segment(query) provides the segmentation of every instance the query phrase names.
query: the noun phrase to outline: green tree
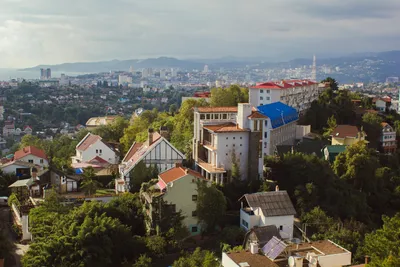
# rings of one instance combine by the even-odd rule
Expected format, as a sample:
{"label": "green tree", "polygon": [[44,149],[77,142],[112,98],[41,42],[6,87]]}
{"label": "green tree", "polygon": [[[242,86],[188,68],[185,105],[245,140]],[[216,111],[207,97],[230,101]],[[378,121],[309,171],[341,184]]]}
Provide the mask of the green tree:
{"label": "green tree", "polygon": [[171,104],[173,105],[170,105],[169,109],[169,113],[173,116],[174,116],[177,110],[177,108],[176,104]]}
{"label": "green tree", "polygon": [[238,103],[247,103],[248,101],[248,89],[244,88],[240,88],[240,87],[236,85],[232,85],[228,88],[215,88],[211,89],[211,98],[210,102],[211,106],[215,107],[216,106],[237,106]]}
{"label": "green tree", "polygon": [[383,216],[383,227],[365,236],[364,247],[363,245],[362,251],[364,255],[368,255],[371,257],[371,261],[368,266],[379,267],[383,266],[387,267],[391,267],[400,266],[400,213],[398,213],[391,218],[387,216]]}
{"label": "green tree", "polygon": [[382,119],[377,114],[371,113],[366,113],[362,118],[362,122],[363,128],[365,131],[367,135],[367,139],[369,142],[369,146],[372,148],[377,149],[379,145],[379,139],[381,134],[382,126],[381,127]]}
{"label": "green tree", "polygon": [[0,172],[0,196],[8,196],[11,192],[9,186],[10,185],[16,181],[17,181],[17,177],[15,175],[9,174],[5,174],[1,169]]}
{"label": "green tree", "polygon": [[191,254],[187,253],[174,262],[172,266],[175,267],[200,267],[198,266],[207,267],[216,267],[220,266],[220,263],[214,253],[206,250],[201,250],[200,248],[196,248],[196,250],[192,253]]}
{"label": "green tree", "polygon": [[152,265],[152,258],[149,257],[143,254],[143,255],[140,256],[137,260],[132,266],[133,267],[151,267]]}
{"label": "green tree", "polygon": [[155,257],[160,258],[164,257],[166,253],[167,242],[164,237],[156,235],[152,235],[154,236],[149,236],[145,238],[146,248],[148,249],[151,256],[151,257]]}
{"label": "green tree", "polygon": [[240,163],[239,159],[236,154],[236,150],[235,152],[234,148],[231,154],[231,163],[232,161],[231,174],[232,178],[237,180],[241,178]]}
{"label": "green tree", "polygon": [[97,189],[101,188],[101,183],[94,179],[95,177],[95,173],[93,167],[89,167],[84,170],[84,178],[81,184],[81,188],[84,190],[85,194],[90,196],[96,193]]}
{"label": "green tree", "polygon": [[40,149],[44,149],[42,141],[39,137],[32,135],[24,135],[21,139],[20,145],[20,149],[21,149],[28,146],[33,146]]}
{"label": "green tree", "polygon": [[331,118],[330,116],[327,122],[328,127],[326,128],[324,128],[324,132],[323,135],[325,138],[329,138],[334,130],[337,126],[336,120],[334,116],[332,114]]}
{"label": "green tree", "polygon": [[334,79],[330,77],[327,77],[327,78],[321,81],[321,83],[329,83],[329,87],[334,91],[337,91],[338,89],[338,82]]}
{"label": "green tree", "polygon": [[207,182],[199,181],[197,184],[198,189],[197,208],[197,214],[199,221],[203,223],[208,231],[210,232],[214,231],[216,226],[220,223],[225,213],[226,209],[226,201],[225,197],[222,192],[217,189],[214,185],[208,185]]}
{"label": "green tree", "polygon": [[146,164],[142,161],[140,161],[133,169],[130,173],[130,178],[131,176],[130,183],[130,191],[134,193],[135,192],[139,192],[142,184],[146,182],[148,182],[153,178],[157,178],[157,174],[156,177],[152,177],[153,173],[154,175],[155,173],[152,166],[146,168]]}

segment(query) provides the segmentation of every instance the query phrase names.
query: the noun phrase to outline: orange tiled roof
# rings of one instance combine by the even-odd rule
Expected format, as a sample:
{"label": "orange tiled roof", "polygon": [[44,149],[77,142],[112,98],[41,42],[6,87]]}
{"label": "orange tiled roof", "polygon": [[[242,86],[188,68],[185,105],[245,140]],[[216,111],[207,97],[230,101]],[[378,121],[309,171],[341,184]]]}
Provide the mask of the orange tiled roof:
{"label": "orange tiled roof", "polygon": [[103,139],[100,136],[91,134],[88,134],[84,139],[83,141],[76,149],[80,151],[84,151],[88,149],[91,145],[97,142],[97,141]]}
{"label": "orange tiled roof", "polygon": [[258,112],[254,112],[249,116],[247,117],[250,119],[263,119],[268,118],[268,117]]}
{"label": "orange tiled roof", "polygon": [[180,167],[175,167],[168,170],[164,172],[159,174],[159,178],[166,184],[167,184],[176,180],[188,174],[193,176],[197,178],[204,179],[204,177],[199,173],[190,169],[182,167],[178,166]]}
{"label": "orange tiled roof", "polygon": [[126,156],[125,157],[124,161],[129,161],[138,150],[142,147],[143,143],[135,142],[128,152]]}
{"label": "orange tiled roof", "polygon": [[246,129],[239,128],[237,124],[231,123],[225,123],[227,124],[211,125],[207,125],[202,128],[204,128],[211,131],[219,133],[226,132],[246,132],[250,130]]}
{"label": "orange tiled roof", "polygon": [[29,147],[24,147],[24,148],[15,152],[14,156],[14,160],[17,160],[22,158],[30,154],[38,157],[47,160],[47,157],[44,151],[33,146],[27,146]]}
{"label": "orange tiled roof", "polygon": [[359,131],[357,127],[352,125],[337,125],[337,126],[332,133],[332,137],[344,138],[347,137],[357,137]]}

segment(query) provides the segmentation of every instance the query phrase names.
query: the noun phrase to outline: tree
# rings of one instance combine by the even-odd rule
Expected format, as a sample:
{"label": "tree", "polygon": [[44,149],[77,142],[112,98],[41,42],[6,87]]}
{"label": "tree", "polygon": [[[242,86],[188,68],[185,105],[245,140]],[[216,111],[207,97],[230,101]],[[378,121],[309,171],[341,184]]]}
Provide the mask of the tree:
{"label": "tree", "polygon": [[132,266],[133,267],[151,267],[152,265],[152,258],[149,257],[143,254],[143,255],[140,256],[137,260]]}
{"label": "tree", "polygon": [[133,169],[130,173],[130,190],[132,193],[139,192],[141,187],[142,183],[149,182],[152,178],[156,178],[158,176],[152,177],[153,174],[155,174],[154,167],[150,166],[146,168],[146,164],[142,161],[140,161]]}
{"label": "tree", "polygon": [[383,227],[365,236],[364,247],[363,245],[362,251],[364,255],[368,255],[371,257],[371,261],[368,266],[378,267],[382,266],[391,267],[400,266],[400,213],[398,213],[391,218],[387,216],[383,216]]}
{"label": "tree", "polygon": [[4,172],[1,169],[0,171],[0,196],[8,196],[10,193],[11,192],[9,186],[10,185],[16,181],[17,181],[17,177],[14,175],[2,173]]}
{"label": "tree", "polygon": [[240,163],[239,159],[236,154],[235,150],[233,149],[231,156],[232,167],[231,168],[231,175],[233,179],[240,179],[241,177],[240,167]]}
{"label": "tree", "polygon": [[166,253],[167,242],[164,237],[156,235],[152,235],[154,236],[149,236],[145,238],[146,248],[148,249],[151,256],[153,259],[153,257],[162,258]]}
{"label": "tree", "polygon": [[325,138],[329,138],[334,130],[337,126],[336,120],[333,114],[328,120],[327,123],[328,127],[326,128],[324,128],[324,132],[323,135]]}
{"label": "tree", "polygon": [[334,79],[330,77],[327,77],[327,78],[321,81],[321,83],[329,83],[329,87],[334,91],[337,91],[338,89],[338,82]]}
{"label": "tree", "polygon": [[169,109],[169,113],[173,116],[174,116],[176,111],[177,111],[177,107],[176,104],[171,104],[173,105],[170,105]]}
{"label": "tree", "polygon": [[101,183],[96,180],[94,180],[95,176],[95,173],[93,167],[89,167],[84,170],[84,178],[81,184],[81,188],[84,190],[85,194],[90,196],[95,193],[96,193],[97,189],[101,188]]}
{"label": "tree", "polygon": [[36,136],[32,135],[24,135],[21,139],[20,145],[20,149],[25,148],[23,147],[33,146],[40,149],[44,149],[43,144],[41,139]]}
{"label": "tree", "polygon": [[365,131],[367,135],[367,140],[370,142],[369,145],[372,148],[377,149],[379,145],[379,139],[381,134],[382,126],[381,127],[382,119],[377,114],[371,113],[366,113],[362,118],[362,122],[363,128]]}
{"label": "tree", "polygon": [[216,106],[237,106],[238,103],[243,103],[248,102],[248,89],[244,88],[240,88],[240,87],[236,85],[232,85],[228,88],[215,88],[211,89],[211,97],[210,102],[211,106],[215,107]]}
{"label": "tree", "polygon": [[214,231],[216,226],[220,223],[225,213],[226,209],[226,200],[222,192],[217,189],[214,185],[209,185],[204,181],[198,181],[197,185],[198,189],[197,208],[197,214],[199,221],[203,223],[203,224],[209,232]]}
{"label": "tree", "polygon": [[191,254],[187,253],[174,262],[172,266],[175,267],[200,267],[198,266],[207,267],[216,267],[220,266],[220,264],[216,257],[212,252],[205,250],[201,250],[201,248],[196,248],[196,250]]}

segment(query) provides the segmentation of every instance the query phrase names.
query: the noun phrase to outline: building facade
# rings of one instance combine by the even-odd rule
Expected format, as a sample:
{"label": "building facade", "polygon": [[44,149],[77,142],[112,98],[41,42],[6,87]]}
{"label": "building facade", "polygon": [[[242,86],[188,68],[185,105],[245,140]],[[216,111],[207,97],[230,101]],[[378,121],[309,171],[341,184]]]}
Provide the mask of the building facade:
{"label": "building facade", "polygon": [[391,154],[396,152],[397,148],[396,132],[395,131],[392,126],[385,122],[381,123],[382,129],[381,133],[380,140],[381,151],[386,154]]}
{"label": "building facade", "polygon": [[333,131],[331,137],[332,137],[331,144],[332,145],[344,145],[349,146],[354,144],[358,142],[359,141],[365,141],[366,133],[358,130],[357,126],[351,125],[337,125],[337,126]]}
{"label": "building facade", "polygon": [[318,83],[308,80],[283,80],[281,81],[260,83],[253,87],[249,87],[249,102],[254,106],[258,106],[265,105],[277,102],[281,102],[285,104],[295,108],[298,112],[302,112],[309,108],[314,100],[316,100],[324,88],[319,87]]}

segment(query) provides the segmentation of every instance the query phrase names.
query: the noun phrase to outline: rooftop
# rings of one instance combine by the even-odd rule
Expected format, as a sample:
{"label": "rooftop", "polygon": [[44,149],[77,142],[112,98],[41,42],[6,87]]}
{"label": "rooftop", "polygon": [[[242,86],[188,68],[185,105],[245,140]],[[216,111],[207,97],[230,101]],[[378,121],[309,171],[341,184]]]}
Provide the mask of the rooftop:
{"label": "rooftop", "polygon": [[263,119],[268,118],[268,117],[264,115],[259,112],[251,112],[253,113],[249,116],[247,117],[250,119]]}
{"label": "rooftop", "polygon": [[262,83],[260,83],[253,87],[250,88],[253,89],[268,89],[277,90],[293,88],[297,87],[308,86],[317,84],[318,83],[308,80],[282,80],[280,81],[273,81]]}
{"label": "rooftop", "polygon": [[107,125],[113,122],[117,117],[118,116],[105,116],[103,117],[96,117],[88,118],[90,119],[86,122],[86,126],[96,126]]}
{"label": "rooftop", "polygon": [[348,137],[355,138],[358,136],[359,131],[357,127],[352,125],[337,125],[337,126],[332,133],[332,137],[340,138],[344,138]]}
{"label": "rooftop", "polygon": [[82,151],[86,151],[89,147],[97,142],[98,141],[103,139],[100,136],[89,133],[78,143],[78,144],[76,148],[77,150]]}
{"label": "rooftop", "polygon": [[29,147],[24,147],[24,148],[15,152],[14,156],[14,160],[18,160],[28,155],[33,155],[40,158],[45,159],[47,159],[47,157],[44,151],[33,146],[27,146]]}
{"label": "rooftop", "polygon": [[271,119],[272,128],[277,128],[281,126],[297,120],[298,120],[298,113],[296,109],[285,104],[281,102],[276,102],[274,103],[257,107],[259,113]]}
{"label": "rooftop", "polygon": [[197,110],[200,113],[237,113],[238,109],[237,106],[233,106],[235,107],[198,107]]}
{"label": "rooftop", "polygon": [[344,152],[347,146],[345,145],[328,145],[330,146],[326,146],[326,150],[327,149],[329,153],[332,153],[336,154]]}
{"label": "rooftop", "polygon": [[241,200],[245,198],[249,206],[253,208],[260,208],[262,211],[264,216],[280,216],[295,215],[296,212],[287,192],[285,191],[272,191],[270,192],[262,192],[250,194],[246,194],[239,199]]}
{"label": "rooftop", "polygon": [[161,189],[165,188],[167,184],[175,181],[187,175],[190,175],[197,178],[201,179],[205,179],[201,174],[197,172],[187,168],[185,168],[181,166],[177,166],[159,174],[159,178],[160,180],[159,185],[160,189]]}
{"label": "rooftop", "polygon": [[218,133],[229,132],[246,132],[250,130],[246,129],[239,128],[237,124],[231,123],[225,123],[225,124],[207,125],[206,125],[202,127],[210,131]]}

